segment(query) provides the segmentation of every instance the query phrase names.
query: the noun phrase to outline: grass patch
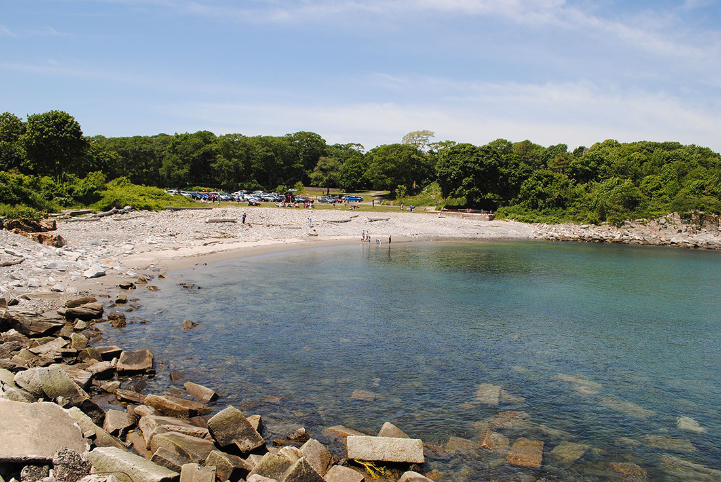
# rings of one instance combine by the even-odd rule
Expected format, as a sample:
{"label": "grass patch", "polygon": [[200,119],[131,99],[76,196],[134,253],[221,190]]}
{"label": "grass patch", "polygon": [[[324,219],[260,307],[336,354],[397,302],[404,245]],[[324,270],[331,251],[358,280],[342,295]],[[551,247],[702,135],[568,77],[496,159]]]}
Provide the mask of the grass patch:
{"label": "grass patch", "polygon": [[180,195],[171,196],[161,189],[156,187],[149,187],[132,184],[127,178],[122,177],[114,180],[106,184],[105,189],[102,193],[102,198],[90,206],[93,209],[104,211],[110,210],[114,207],[120,209],[128,205],[132,206],[135,210],[150,210],[154,211],[161,210],[169,206],[194,206],[198,204],[194,201],[184,196]]}

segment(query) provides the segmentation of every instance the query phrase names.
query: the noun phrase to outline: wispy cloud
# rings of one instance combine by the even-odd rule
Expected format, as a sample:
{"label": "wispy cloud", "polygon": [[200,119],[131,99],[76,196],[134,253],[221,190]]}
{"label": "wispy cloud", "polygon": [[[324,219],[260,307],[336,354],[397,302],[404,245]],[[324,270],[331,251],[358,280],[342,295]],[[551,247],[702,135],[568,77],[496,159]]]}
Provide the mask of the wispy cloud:
{"label": "wispy cloud", "polygon": [[7,27],[0,25],[0,36],[11,37],[16,37],[18,36],[7,28]]}
{"label": "wispy cloud", "polygon": [[23,29],[12,31],[4,26],[0,26],[0,36],[19,38],[38,37],[66,37],[73,36],[73,34],[59,31],[51,27],[49,27],[42,29]]}

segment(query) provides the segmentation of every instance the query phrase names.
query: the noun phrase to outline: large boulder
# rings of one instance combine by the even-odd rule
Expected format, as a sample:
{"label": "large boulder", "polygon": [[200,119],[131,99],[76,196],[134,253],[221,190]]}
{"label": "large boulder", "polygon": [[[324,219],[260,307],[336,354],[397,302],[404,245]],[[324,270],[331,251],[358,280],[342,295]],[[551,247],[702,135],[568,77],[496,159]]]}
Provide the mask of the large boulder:
{"label": "large boulder", "polygon": [[355,460],[418,464],[424,464],[423,442],[419,439],[396,438],[390,437],[358,436],[348,436],[347,441],[347,458]]}
{"label": "large boulder", "polygon": [[117,373],[135,373],[149,371],[153,366],[153,353],[146,349],[134,351],[123,351],[121,354],[116,367]]}
{"label": "large boulder", "polygon": [[50,462],[59,449],[66,447],[82,454],[86,453],[89,448],[80,428],[66,410],[55,404],[47,402],[31,403],[24,403],[0,399],[0,432],[2,439],[0,446],[0,463],[43,463]]}
{"label": "large boulder", "polygon": [[150,449],[152,438],[157,434],[171,432],[179,433],[199,438],[211,440],[212,439],[207,428],[196,426],[186,421],[172,417],[168,417],[149,414],[141,417],[138,423],[138,426],[142,432],[146,443],[146,448]]}
{"label": "large boulder", "polygon": [[79,405],[84,401],[89,399],[87,393],[72,380],[61,366],[44,367],[32,368],[18,373],[15,377],[15,383],[36,397],[46,397],[50,399],[58,401],[61,405],[69,405],[74,406]]}
{"label": "large boulder", "polygon": [[65,314],[65,318],[69,320],[81,319],[86,321],[101,318],[104,310],[103,305],[96,302],[90,302],[92,303],[87,303],[80,306],[70,308],[66,308]]}
{"label": "large boulder", "polygon": [[282,482],[325,482],[322,476],[316,472],[304,457],[294,461],[281,477]]}
{"label": "large boulder", "polygon": [[241,458],[237,456],[217,450],[212,450],[205,461],[205,466],[212,466],[216,467],[217,476],[220,481],[232,480],[236,480],[245,475],[253,469],[253,466]]}
{"label": "large boulder", "polygon": [[291,461],[287,458],[280,455],[276,455],[271,453],[266,453],[249,474],[248,479],[254,475],[258,475],[272,479],[278,480],[282,480],[282,476],[291,465]]}
{"label": "large boulder", "polygon": [[98,447],[113,447],[123,449],[125,448],[121,442],[99,426],[95,424],[90,417],[77,407],[72,407],[67,411],[81,428],[84,436],[92,441]]}
{"label": "large boulder", "polygon": [[265,443],[264,439],[250,424],[241,411],[229,405],[228,407],[211,418],[208,422],[208,427],[211,434],[220,447],[226,447],[234,444],[241,453],[245,453],[261,446]]}
{"label": "large boulder", "polygon": [[326,473],[332,461],[332,455],[323,444],[314,439],[309,439],[300,449],[301,452],[313,469],[322,476]]}
{"label": "large boulder", "polygon": [[165,415],[185,418],[189,418],[210,413],[212,409],[205,405],[195,402],[171,396],[149,395],[144,398],[142,403],[153,408],[160,413]]}
{"label": "large boulder", "polygon": [[191,462],[203,462],[215,448],[215,446],[212,440],[202,439],[175,432],[166,432],[168,433],[156,434],[151,441],[150,451],[155,452],[158,448],[162,447],[168,450],[187,456]]}
{"label": "large boulder", "polygon": [[118,478],[120,482],[175,482],[180,474],[176,472],[156,464],[138,455],[113,447],[100,447],[95,449],[88,454],[88,459],[92,464],[94,472],[103,473],[112,473]]}
{"label": "large boulder", "polygon": [[64,327],[65,323],[64,319],[55,313],[48,313],[48,314],[25,311],[21,311],[11,312],[7,311],[3,316],[5,321],[4,322],[22,334],[28,337],[37,337],[48,336],[56,333]]}

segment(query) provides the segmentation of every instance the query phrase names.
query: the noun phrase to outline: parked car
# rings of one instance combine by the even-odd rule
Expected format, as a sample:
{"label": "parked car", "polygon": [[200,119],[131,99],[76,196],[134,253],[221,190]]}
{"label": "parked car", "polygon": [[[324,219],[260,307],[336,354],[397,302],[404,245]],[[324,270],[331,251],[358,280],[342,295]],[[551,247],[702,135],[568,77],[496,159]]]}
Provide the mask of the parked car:
{"label": "parked car", "polygon": [[260,199],[252,197],[247,200],[248,206],[260,206],[261,202]]}
{"label": "parked car", "polygon": [[343,197],[343,201],[346,202],[362,202],[363,200],[364,199],[360,196],[348,195]]}

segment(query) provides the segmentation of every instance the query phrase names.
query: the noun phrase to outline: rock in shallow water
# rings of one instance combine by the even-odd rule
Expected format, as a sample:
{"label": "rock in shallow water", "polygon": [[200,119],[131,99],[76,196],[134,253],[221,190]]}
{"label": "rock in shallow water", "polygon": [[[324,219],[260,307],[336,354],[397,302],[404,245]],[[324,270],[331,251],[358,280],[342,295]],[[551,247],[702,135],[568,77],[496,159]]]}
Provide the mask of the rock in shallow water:
{"label": "rock in shallow water", "polygon": [[415,463],[420,464],[424,463],[423,442],[419,439],[413,439],[384,437],[362,436],[348,436],[347,441],[347,455],[348,459],[368,461],[393,462],[400,463]]}

